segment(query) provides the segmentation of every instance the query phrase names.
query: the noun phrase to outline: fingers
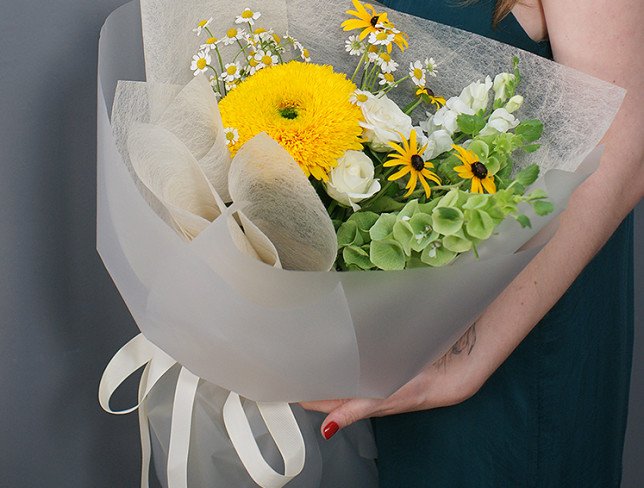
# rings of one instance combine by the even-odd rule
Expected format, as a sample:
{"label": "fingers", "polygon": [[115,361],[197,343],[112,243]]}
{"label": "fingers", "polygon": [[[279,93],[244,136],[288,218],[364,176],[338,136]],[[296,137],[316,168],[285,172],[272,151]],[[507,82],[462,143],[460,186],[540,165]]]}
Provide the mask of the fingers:
{"label": "fingers", "polygon": [[302,402],[298,404],[303,408],[307,410],[320,412],[325,413],[329,413],[340,406],[349,400],[321,400],[323,401]]}
{"label": "fingers", "polygon": [[328,440],[341,429],[346,427],[359,420],[370,417],[382,400],[364,399],[352,399],[344,402],[336,408],[331,411],[322,424],[321,428],[321,432],[324,438]]}

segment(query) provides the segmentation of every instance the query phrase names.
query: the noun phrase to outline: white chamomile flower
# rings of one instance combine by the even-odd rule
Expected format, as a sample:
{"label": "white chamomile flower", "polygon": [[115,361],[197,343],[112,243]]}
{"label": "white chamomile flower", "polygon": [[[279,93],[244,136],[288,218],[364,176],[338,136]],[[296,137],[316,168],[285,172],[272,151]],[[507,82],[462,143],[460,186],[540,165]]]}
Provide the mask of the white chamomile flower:
{"label": "white chamomile flower", "polygon": [[310,53],[308,49],[303,47],[302,48],[300,51],[300,54],[303,61],[307,63],[309,63],[311,60]]}
{"label": "white chamomile flower", "polygon": [[239,138],[239,134],[237,129],[235,128],[229,127],[224,129],[226,144],[227,145],[233,145],[238,142]]}
{"label": "white chamomile flower", "polygon": [[248,74],[251,75],[259,70],[264,66],[260,66],[260,62],[256,59],[255,58],[255,53],[253,52],[248,56],[247,61],[247,66]]}
{"label": "white chamomile flower", "polygon": [[348,53],[353,56],[361,56],[365,51],[365,46],[363,42],[359,40],[358,35],[351,35],[345,42],[345,48]]}
{"label": "white chamomile flower", "polygon": [[230,82],[225,82],[225,88],[227,92],[229,92],[233,90],[238,87],[239,81],[237,80]]}
{"label": "white chamomile flower", "polygon": [[360,107],[369,100],[371,94],[369,92],[357,89],[353,93],[350,97],[350,102],[356,106]]}
{"label": "white chamomile flower", "polygon": [[228,83],[233,82],[241,77],[241,67],[238,61],[234,63],[229,63],[224,66],[224,69],[220,76],[221,79]]}
{"label": "white chamomile flower", "polygon": [[212,16],[211,18],[207,19],[200,20],[197,25],[197,27],[192,31],[195,32],[197,36],[200,36],[203,30],[208,28],[208,27],[213,20]]}
{"label": "white chamomile flower", "polygon": [[380,78],[379,85],[383,86],[388,87],[394,84],[395,83],[395,79],[393,74],[391,73],[380,73],[378,76],[379,80]]}
{"label": "white chamomile flower", "polygon": [[424,64],[426,70],[429,75],[435,77],[437,76],[437,72],[436,69],[437,65],[435,61],[432,57],[425,59]]}
{"label": "white chamomile flower", "polygon": [[412,80],[416,85],[420,87],[424,87],[426,83],[426,69],[420,61],[415,61],[414,63],[410,63],[410,68],[409,75]]}
{"label": "white chamomile flower", "polygon": [[254,58],[258,63],[257,70],[262,68],[271,66],[279,62],[278,56],[268,50],[258,50],[254,57]]}
{"label": "white chamomile flower", "polygon": [[389,30],[378,30],[380,31],[373,32],[369,35],[368,42],[373,45],[380,46],[389,46],[393,41],[395,37],[395,33]]}
{"label": "white chamomile flower", "polygon": [[379,59],[379,57],[380,51],[378,47],[373,45],[369,45],[367,48],[367,61],[371,63],[377,63]]}
{"label": "white chamomile flower", "polygon": [[221,41],[214,37],[210,37],[205,40],[205,42],[200,47],[200,49],[206,52],[216,48],[214,47]]}
{"label": "white chamomile flower", "polygon": [[393,59],[389,53],[385,52],[380,52],[376,61],[379,66],[382,72],[387,73],[391,73],[395,71],[399,65]]}
{"label": "white chamomile flower", "polygon": [[247,8],[236,18],[235,23],[240,24],[244,23],[248,23],[249,25],[253,25],[255,21],[259,19],[262,13],[258,12],[253,12],[251,9]]}
{"label": "white chamomile flower", "polygon": [[204,51],[199,51],[195,56],[194,54],[191,65],[191,69],[196,77],[198,74],[206,72],[211,62],[211,58],[208,52]]}
{"label": "white chamomile flower", "polygon": [[227,30],[225,36],[222,40],[225,45],[230,45],[235,44],[239,40],[243,38],[245,33],[243,29],[238,29],[233,27]]}

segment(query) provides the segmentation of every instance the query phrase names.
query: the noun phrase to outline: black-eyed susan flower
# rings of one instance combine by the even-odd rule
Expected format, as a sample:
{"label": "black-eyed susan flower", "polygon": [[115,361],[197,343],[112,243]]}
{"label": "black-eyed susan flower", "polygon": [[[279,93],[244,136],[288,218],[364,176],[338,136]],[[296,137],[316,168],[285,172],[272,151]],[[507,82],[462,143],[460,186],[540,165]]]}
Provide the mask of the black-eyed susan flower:
{"label": "black-eyed susan flower", "polygon": [[260,70],[240,83],[237,87],[218,103],[224,126],[237,128],[239,140],[228,147],[233,156],[243,144],[259,133],[265,132],[289,152],[307,176],[311,175],[316,179],[326,181],[330,170],[336,165],[339,158],[349,150],[361,150],[362,127],[358,124],[362,119],[362,110],[350,102],[350,98],[357,88],[344,74],[335,73],[331,67],[292,61]]}
{"label": "black-eyed susan flower", "polygon": [[345,12],[357,18],[344,21],[341,25],[345,31],[358,29],[362,29],[358,39],[362,40],[371,33],[376,33],[380,31],[385,27],[394,27],[389,21],[386,12],[378,13],[372,5],[368,4],[363,4],[358,0],[352,0],[355,10],[349,10]]}
{"label": "black-eyed susan flower", "polygon": [[434,105],[437,110],[446,104],[445,98],[440,96],[435,96],[432,90],[425,87],[418,87],[415,94],[420,97],[421,97],[430,104]]}
{"label": "black-eyed susan flower", "polygon": [[404,196],[407,197],[411,195],[416,188],[419,182],[422,186],[425,192],[426,197],[429,198],[431,194],[431,188],[427,180],[440,184],[441,182],[440,177],[430,170],[435,166],[429,161],[425,161],[422,156],[427,148],[427,143],[420,148],[418,147],[416,131],[412,130],[408,141],[401,133],[401,145],[393,142],[388,143],[395,151],[395,153],[389,153],[389,159],[382,165],[386,167],[403,166],[401,169],[387,178],[391,181],[397,180],[409,174],[410,176],[406,187],[408,191]]}
{"label": "black-eyed susan flower", "polygon": [[470,191],[473,193],[485,193],[485,191],[491,194],[496,193],[496,186],[493,175],[489,173],[487,167],[481,162],[476,154],[458,145],[451,145],[457,152],[457,157],[464,164],[453,168],[460,178],[465,179],[472,179]]}

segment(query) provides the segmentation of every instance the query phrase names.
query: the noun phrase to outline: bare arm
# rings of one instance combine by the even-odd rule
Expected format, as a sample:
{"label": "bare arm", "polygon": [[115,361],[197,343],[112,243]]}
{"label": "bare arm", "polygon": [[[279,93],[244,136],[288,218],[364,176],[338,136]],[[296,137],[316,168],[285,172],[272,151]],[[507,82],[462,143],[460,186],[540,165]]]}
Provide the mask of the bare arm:
{"label": "bare arm", "polygon": [[465,400],[475,393],[558,300],[644,194],[644,56],[641,49],[644,44],[644,4],[639,0],[541,0],[554,55],[557,61],[626,88],[628,92],[620,111],[604,140],[606,148],[599,169],[573,195],[555,236],[499,297],[488,308],[462,340],[434,365],[429,365],[415,378],[388,399],[382,400],[364,399],[308,403],[305,407],[330,413],[322,427],[323,433],[333,421],[343,427],[361,418],[413,411],[449,405]]}

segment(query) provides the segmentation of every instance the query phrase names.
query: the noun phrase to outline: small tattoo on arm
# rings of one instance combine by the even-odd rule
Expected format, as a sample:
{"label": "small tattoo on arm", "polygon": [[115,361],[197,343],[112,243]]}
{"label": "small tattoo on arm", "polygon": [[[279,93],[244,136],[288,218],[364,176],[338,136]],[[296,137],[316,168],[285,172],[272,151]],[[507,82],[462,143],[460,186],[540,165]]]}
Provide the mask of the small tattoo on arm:
{"label": "small tattoo on arm", "polygon": [[455,344],[450,349],[446,354],[434,363],[437,368],[445,368],[451,357],[462,354],[464,352],[469,356],[473,349],[477,339],[476,330],[476,321]]}

